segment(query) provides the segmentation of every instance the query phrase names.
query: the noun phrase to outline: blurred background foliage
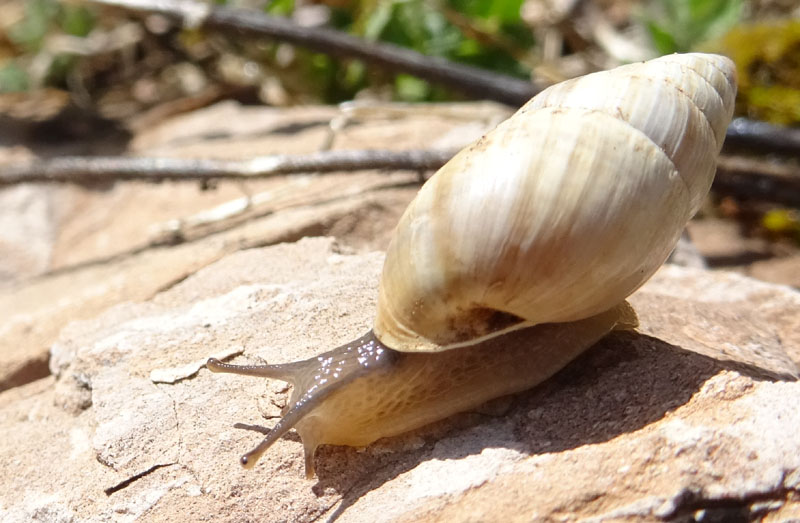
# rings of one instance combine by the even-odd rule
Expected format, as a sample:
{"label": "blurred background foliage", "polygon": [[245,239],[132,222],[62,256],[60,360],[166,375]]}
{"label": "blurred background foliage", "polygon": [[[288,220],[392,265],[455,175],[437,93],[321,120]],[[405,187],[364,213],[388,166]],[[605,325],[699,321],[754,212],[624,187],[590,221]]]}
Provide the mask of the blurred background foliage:
{"label": "blurred background foliage", "polygon": [[[707,50],[725,53],[736,60],[741,79],[740,114],[786,125],[800,124],[800,8],[796,0],[258,0],[215,0],[216,5],[260,10],[308,26],[329,26],[371,41],[387,42],[446,59],[521,78],[534,78],[544,83],[666,53]],[[0,92],[28,91],[49,87],[66,91],[80,104],[94,106],[109,116],[122,117],[177,98],[202,94],[213,88],[244,100],[279,105],[315,102],[333,103],[360,97],[386,100],[431,101],[459,99],[459,95],[409,75],[375,70],[355,60],[342,60],[277,42],[235,39],[179,27],[155,16],[137,19],[122,11],[87,2],[48,0],[4,0],[0,1]]]}
{"label": "blurred background foliage", "polygon": [[738,111],[751,117],[779,124],[790,125],[800,123],[800,19],[743,24],[735,26],[715,45],[715,49],[731,57],[736,62],[739,78]]}
{"label": "blurred background foliage", "polygon": [[739,23],[743,19],[744,7],[744,0],[657,0],[649,2],[645,22],[654,46],[660,54],[693,51],[700,45],[724,34]]}
{"label": "blurred background foliage", "polygon": [[[547,82],[665,53],[704,50],[723,52],[736,60],[741,78],[740,113],[788,126],[800,123],[800,8],[795,0],[586,0],[275,0],[271,1],[215,0],[214,5],[262,10],[270,15],[290,17],[299,25],[332,27],[368,40],[387,42],[435,56],[521,78],[532,77]],[[373,70],[354,60],[340,60],[277,42],[227,39],[223,36],[177,27],[156,16],[138,20],[120,11],[88,2],[48,0],[2,0],[0,22],[0,92],[23,91],[48,87],[66,90],[83,103],[103,104],[107,113],[120,116],[180,96],[197,94],[212,85],[238,88],[239,97],[249,89],[250,98],[275,105],[315,102],[333,103],[360,97],[409,101],[457,100],[459,95],[411,76]],[[119,92],[125,84],[130,92]]]}
{"label": "blurred background foliage", "polygon": [[19,4],[7,3],[1,7],[6,11],[3,15],[4,34],[0,46],[0,59],[2,63],[0,70],[0,88],[3,92],[24,90],[44,84],[60,86],[64,84],[64,78],[75,65],[78,56],[69,52],[56,53],[44,63],[36,59],[43,50],[48,35],[57,34],[82,38],[88,36],[95,26],[95,20],[92,12],[87,7],[72,5],[63,5],[53,0],[30,0]]}
{"label": "blurred background foliage", "polygon": [[[229,98],[243,103],[279,106],[308,103],[334,103],[354,99],[420,102],[464,99],[461,94],[406,74],[369,67],[357,60],[341,59],[271,40],[229,35],[181,26],[159,15],[142,16],[87,0],[0,0],[0,113],[19,126],[25,121],[52,122],[41,134],[51,140],[59,136],[86,138],[85,129],[96,130],[98,141],[115,129],[133,133],[166,117]],[[373,42],[387,42],[433,56],[544,84],[672,52],[703,51],[723,53],[735,60],[740,80],[736,114],[788,126],[800,125],[800,0],[205,0],[205,4],[262,11],[307,27],[330,27]],[[725,201],[716,211],[752,224],[764,234],[800,242],[800,216],[796,210],[768,205],[750,209]]]}

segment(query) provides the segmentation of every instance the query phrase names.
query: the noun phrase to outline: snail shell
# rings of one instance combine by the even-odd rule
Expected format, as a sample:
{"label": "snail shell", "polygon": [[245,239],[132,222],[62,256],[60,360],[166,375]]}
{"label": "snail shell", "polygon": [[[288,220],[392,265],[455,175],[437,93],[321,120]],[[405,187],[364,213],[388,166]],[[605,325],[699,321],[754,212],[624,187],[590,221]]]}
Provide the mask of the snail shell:
{"label": "snail shell", "polygon": [[249,467],[283,433],[296,426],[304,445],[307,476],[313,475],[313,454],[319,444],[365,445],[381,437],[397,434],[473,407],[495,397],[523,390],[544,380],[612,330],[635,328],[636,315],[624,300],[656,271],[673,249],[686,223],[699,208],[712,182],[716,159],[732,115],[736,87],[734,65],[725,57],[703,54],[672,55],[571,80],[546,89],[503,123],[451,159],[421,189],[400,220],[387,252],[380,285],[378,308],[373,329],[362,338],[309,360],[281,365],[237,366],[209,360],[209,370],[283,379],[295,386],[284,416],[255,449],[242,457],[242,464]]}
{"label": "snail shell", "polygon": [[578,320],[601,312],[620,302],[645,282],[668,257],[687,221],[697,211],[713,180],[715,161],[732,115],[735,87],[733,63],[718,55],[673,55],[560,83],[540,93],[511,117],[473,145],[461,151],[426,183],[400,220],[386,255],[374,332],[388,346],[401,351],[437,351],[472,342],[503,327]]}

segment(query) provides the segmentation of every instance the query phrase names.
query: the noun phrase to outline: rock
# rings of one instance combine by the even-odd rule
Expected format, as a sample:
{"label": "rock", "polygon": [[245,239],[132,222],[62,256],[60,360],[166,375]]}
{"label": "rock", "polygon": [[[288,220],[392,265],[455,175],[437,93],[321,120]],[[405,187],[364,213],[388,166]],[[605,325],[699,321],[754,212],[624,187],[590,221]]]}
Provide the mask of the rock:
{"label": "rock", "polygon": [[154,383],[164,383],[171,384],[183,379],[191,377],[196,374],[205,366],[208,359],[213,358],[222,361],[241,354],[245,351],[242,347],[230,347],[216,353],[212,353],[208,358],[202,358],[180,366],[160,369],[155,369],[150,372],[150,380]]}
{"label": "rock", "polygon": [[115,303],[147,300],[205,266],[236,250],[293,240],[310,233],[329,231],[348,238],[360,238],[369,232],[370,222],[384,224],[398,215],[413,196],[414,189],[393,190],[385,188],[376,193],[356,194],[329,201],[291,207],[250,221],[231,230],[223,231],[176,246],[152,248],[97,264],[89,264],[43,277],[0,294],[0,316],[4,320],[0,325],[0,391],[38,379],[48,374],[48,350],[61,329],[70,321],[91,318]]}
{"label": "rock", "polygon": [[639,333],[613,333],[541,386],[474,412],[463,413],[408,434],[376,442],[365,449],[324,446],[316,456],[317,479],[304,480],[301,443],[293,432],[278,441],[251,472],[238,466],[238,456],[262,438],[258,433],[233,428],[234,422],[272,426],[289,389],[283,383],[193,370],[208,355],[244,351],[235,362],[284,362],[309,357],[358,336],[370,327],[383,254],[347,254],[333,239],[317,238],[229,254],[146,300],[119,304],[100,314],[64,327],[52,349],[51,368],[55,375],[0,394],[0,420],[7,435],[0,444],[0,464],[4,473],[0,495],[0,519],[73,521],[209,519],[216,521],[364,521],[563,520],[740,520],[765,516],[784,520],[800,517],[800,382],[794,381],[800,354],[797,326],[800,292],[731,274],[668,266],[632,297],[642,325]]}
{"label": "rock", "polygon": [[17,278],[28,277],[41,273],[48,267],[53,248],[54,238],[56,234],[51,218],[55,190],[50,187],[33,186],[29,185],[9,188],[0,191],[0,256],[0,289],[12,282]]}
{"label": "rock", "polygon": [[779,283],[792,286],[800,289],[800,269],[800,254],[795,254],[784,257],[778,257],[771,259],[755,262],[751,264],[747,272],[748,276],[768,282]]}
{"label": "rock", "polygon": [[[48,350],[60,330],[70,321],[91,318],[115,303],[146,300],[202,267],[234,251],[317,235],[333,235],[355,248],[385,248],[395,223],[416,192],[419,173],[366,171],[354,173],[335,173],[207,184],[176,182],[149,184],[130,182],[87,187],[80,186],[0,188],[0,225],[5,232],[0,240],[0,379],[0,391],[44,377],[48,372]],[[298,154],[318,151],[331,136],[329,123],[342,113],[336,108],[325,106],[275,110],[226,102],[140,129],[131,142],[129,155],[242,159],[271,153]],[[390,117],[362,118],[337,133],[334,147],[341,149],[447,147],[463,145],[485,131],[493,114],[503,114],[499,107],[476,104],[443,105],[422,111],[390,109]],[[244,203],[248,195],[253,198],[240,214],[226,220],[207,224],[208,211]],[[0,146],[0,163],[20,161],[33,155],[22,147]],[[87,400],[75,397],[78,406]]]}
{"label": "rock", "polygon": [[800,249],[792,242],[769,241],[767,238],[745,233],[746,227],[737,221],[713,218],[693,219],[687,226],[698,252],[707,262],[710,267],[736,271],[760,280],[800,288]]}
{"label": "rock", "polygon": [[649,312],[640,318],[640,331],[686,349],[718,359],[749,367],[748,372],[763,372],[778,377],[798,377],[796,362],[800,361],[800,304],[797,291],[788,287],[765,283],[732,273],[721,272],[709,273],[701,271],[687,271],[675,266],[666,265],[646,284],[645,291],[634,294],[631,301],[635,308]]}

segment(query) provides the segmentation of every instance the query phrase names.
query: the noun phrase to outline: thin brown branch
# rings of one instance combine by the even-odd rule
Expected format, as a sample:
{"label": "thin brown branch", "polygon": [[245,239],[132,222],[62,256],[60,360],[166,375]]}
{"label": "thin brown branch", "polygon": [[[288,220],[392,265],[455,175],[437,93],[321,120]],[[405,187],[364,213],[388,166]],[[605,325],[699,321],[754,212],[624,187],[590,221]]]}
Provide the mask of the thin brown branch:
{"label": "thin brown branch", "polygon": [[[336,30],[324,27],[302,27],[285,18],[272,17],[258,11],[220,7],[187,0],[85,0],[99,5],[114,6],[142,14],[158,13],[186,26],[203,28],[240,36],[245,35],[270,38],[286,42],[331,55],[362,60],[367,63],[394,71],[405,72],[455,89],[477,98],[484,98],[519,107],[540,90],[530,82],[468,66],[451,62],[443,58],[426,56],[411,50],[385,43],[369,42]],[[740,118],[735,120],[727,131],[726,150],[745,149],[763,154],[772,153],[800,158],[800,130],[774,126],[769,124]]]}
{"label": "thin brown branch", "polygon": [[134,157],[65,157],[0,166],[0,186],[28,183],[93,183],[126,180],[157,182],[172,180],[251,179],[299,173],[367,170],[401,170],[424,171],[437,169],[453,156],[453,150],[418,150],[398,151],[376,150],[333,150],[301,155],[273,155],[238,161],[232,160]]}
{"label": "thin brown branch", "polygon": [[794,157],[800,159],[800,129],[777,126],[765,122],[752,120],[745,118],[736,118],[728,128],[725,143],[725,148],[732,151],[745,149],[751,152],[761,154],[775,154]]}
{"label": "thin brown branch", "polygon": [[411,50],[385,43],[369,42],[336,30],[324,27],[306,27],[298,25],[289,19],[269,16],[260,11],[217,7],[190,1],[148,0],[87,0],[92,3],[109,6],[116,6],[138,13],[158,13],[182,24],[241,36],[245,35],[272,38],[331,55],[362,60],[367,63],[394,71],[404,72],[460,91],[471,96],[493,100],[519,107],[538,92],[529,81],[523,80],[465,65],[454,63],[441,58],[426,56]]}
{"label": "thin brown branch", "polygon": [[744,200],[762,200],[793,207],[800,207],[800,169],[795,165],[780,164],[759,159],[723,156],[718,159],[717,172],[712,189],[719,195],[731,196]]}
{"label": "thin brown branch", "polygon": [[[313,172],[322,173],[365,170],[388,170],[435,171],[454,155],[454,150],[417,150],[399,151],[377,150],[334,150],[301,155],[273,155],[239,161],[204,159],[121,157],[65,157],[19,164],[0,166],[0,186],[24,183],[90,183],[135,180],[157,183],[168,180],[253,179]],[[733,196],[742,199],[757,199],[800,208],[800,170],[796,166],[749,158],[724,156],[719,158],[716,178],[712,188],[717,194]]]}

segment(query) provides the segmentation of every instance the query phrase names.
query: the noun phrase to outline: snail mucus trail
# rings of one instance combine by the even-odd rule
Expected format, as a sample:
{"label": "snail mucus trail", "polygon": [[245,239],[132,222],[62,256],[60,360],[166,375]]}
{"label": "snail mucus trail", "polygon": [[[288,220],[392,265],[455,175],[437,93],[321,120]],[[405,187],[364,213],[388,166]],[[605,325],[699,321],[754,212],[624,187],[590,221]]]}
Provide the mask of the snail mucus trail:
{"label": "snail mucus trail", "polygon": [[249,469],[280,436],[295,427],[303,442],[307,477],[314,476],[313,452],[322,444],[364,446],[380,438],[396,435],[477,406],[493,398],[525,390],[545,380],[612,330],[636,328],[636,315],[625,299],[648,279],[668,257],[686,223],[699,208],[713,180],[716,159],[732,115],[736,86],[735,70],[731,61],[715,54],[672,55],[574,79],[546,89],[477,142],[461,151],[424,184],[401,218],[386,252],[373,328],[361,338],[308,360],[277,365],[230,365],[211,359],[207,365],[210,370],[285,380],[294,387],[283,417],[240,462]]}

